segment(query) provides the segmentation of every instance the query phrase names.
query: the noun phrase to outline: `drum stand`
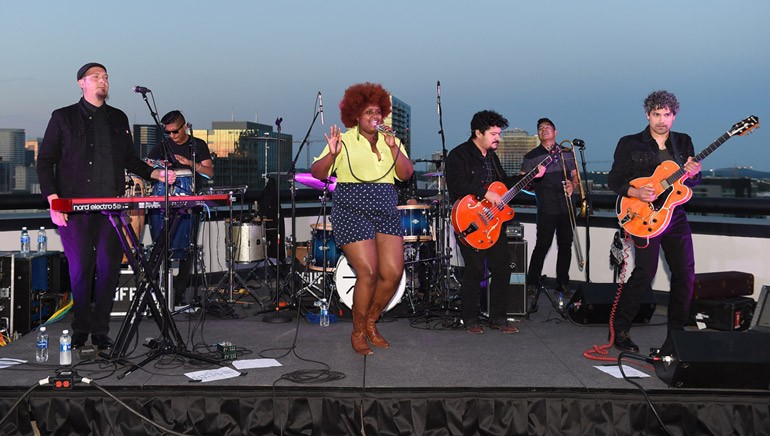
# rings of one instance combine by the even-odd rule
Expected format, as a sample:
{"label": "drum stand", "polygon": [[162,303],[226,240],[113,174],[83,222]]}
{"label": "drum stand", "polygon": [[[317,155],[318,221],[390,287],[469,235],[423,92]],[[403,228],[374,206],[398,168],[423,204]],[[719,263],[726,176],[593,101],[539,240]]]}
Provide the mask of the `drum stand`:
{"label": "drum stand", "polygon": [[[230,196],[228,232],[229,236],[229,243],[226,248],[229,254],[228,270],[226,275],[224,275],[214,287],[214,289],[221,289],[229,290],[229,296],[228,303],[234,303],[233,295],[236,280],[242,289],[246,289],[260,307],[265,308],[258,296],[235,271],[234,267],[235,263],[235,242],[233,230],[234,226],[233,209],[233,203],[235,202],[234,191],[227,192]],[[223,288],[224,283],[227,283],[227,287]],[[261,245],[265,248],[265,243]],[[210,295],[209,300],[212,299]],[[212,293],[212,296],[216,294]]]}
{"label": "drum stand", "polygon": [[[322,269],[318,271],[308,268],[305,273],[308,277],[302,276],[300,277],[303,282],[304,286],[295,293],[294,297],[298,310],[300,307],[300,298],[303,292],[307,292],[313,296],[318,301],[325,298],[329,302],[332,294],[331,283],[331,278],[334,274],[335,268],[327,265],[327,252],[329,232],[327,230],[327,204],[328,184],[325,182],[320,201],[321,199],[322,222]],[[311,277],[312,273],[309,271],[316,271],[315,277]],[[316,284],[320,282],[320,288]],[[321,293],[319,296],[316,292]]]}

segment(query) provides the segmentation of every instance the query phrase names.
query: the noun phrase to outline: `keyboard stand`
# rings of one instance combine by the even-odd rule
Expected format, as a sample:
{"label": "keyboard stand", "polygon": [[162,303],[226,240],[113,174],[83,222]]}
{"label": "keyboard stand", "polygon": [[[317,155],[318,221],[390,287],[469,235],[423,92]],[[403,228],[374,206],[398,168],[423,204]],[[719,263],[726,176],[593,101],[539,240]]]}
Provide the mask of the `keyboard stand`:
{"label": "keyboard stand", "polygon": [[[133,247],[139,247],[138,237],[130,225],[126,214],[121,211],[103,211],[109,218],[111,223],[118,233],[122,246],[131,266],[138,285],[137,290],[124,318],[113,347],[105,357],[119,360],[130,365],[130,368],[117,377],[122,379],[133,371],[162,356],[171,354],[186,358],[198,360],[220,366],[219,360],[188,351],[183,339],[169,311],[167,301],[155,279],[162,264],[164,256],[168,256],[165,238],[159,238],[147,260],[141,250],[132,250],[127,238],[130,238]],[[160,337],[151,344],[152,349],[144,360],[137,364],[128,362],[125,355],[136,333],[143,314],[148,308],[160,331]],[[181,221],[183,208],[170,210],[169,224],[173,235]]]}

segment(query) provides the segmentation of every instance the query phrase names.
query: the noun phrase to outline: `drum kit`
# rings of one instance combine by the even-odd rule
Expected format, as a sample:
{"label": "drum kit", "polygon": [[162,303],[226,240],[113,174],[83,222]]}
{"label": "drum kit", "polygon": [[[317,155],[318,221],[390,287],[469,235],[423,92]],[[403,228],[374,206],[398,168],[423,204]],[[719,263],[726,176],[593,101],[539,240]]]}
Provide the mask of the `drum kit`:
{"label": "drum kit", "polygon": [[[390,311],[405,301],[411,313],[416,314],[419,308],[430,304],[431,293],[445,290],[441,285],[446,282],[443,276],[448,267],[450,255],[444,256],[444,235],[437,233],[448,230],[442,214],[449,211],[449,205],[442,204],[443,193],[439,188],[439,195],[428,198],[419,198],[420,203],[397,206],[401,219],[404,242],[404,259],[405,269],[395,294],[383,311]],[[297,245],[302,248],[296,250],[298,261],[305,267],[301,275],[303,285],[296,294],[296,298],[306,292],[318,300],[337,301],[349,309],[353,306],[353,289],[357,276],[342,250],[335,241],[333,225],[326,219],[326,210],[323,206],[319,222],[311,224],[311,240]],[[308,173],[297,173],[294,180],[313,189],[324,190],[331,193],[336,185],[333,177],[325,183],[314,178]],[[443,181],[443,173],[428,173],[426,177],[436,177],[440,188]],[[298,253],[306,253],[303,257]]]}

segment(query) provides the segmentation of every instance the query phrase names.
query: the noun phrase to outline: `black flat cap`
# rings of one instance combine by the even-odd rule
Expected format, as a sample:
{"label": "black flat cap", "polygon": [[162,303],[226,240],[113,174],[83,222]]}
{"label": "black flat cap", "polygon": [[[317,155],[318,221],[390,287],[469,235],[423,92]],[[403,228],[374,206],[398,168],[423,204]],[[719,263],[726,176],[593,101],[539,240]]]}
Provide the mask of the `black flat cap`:
{"label": "black flat cap", "polygon": [[85,74],[90,68],[95,67],[99,67],[105,70],[106,73],[106,68],[102,64],[94,62],[89,62],[82,66],[77,72],[77,80],[78,80],[82,79]]}

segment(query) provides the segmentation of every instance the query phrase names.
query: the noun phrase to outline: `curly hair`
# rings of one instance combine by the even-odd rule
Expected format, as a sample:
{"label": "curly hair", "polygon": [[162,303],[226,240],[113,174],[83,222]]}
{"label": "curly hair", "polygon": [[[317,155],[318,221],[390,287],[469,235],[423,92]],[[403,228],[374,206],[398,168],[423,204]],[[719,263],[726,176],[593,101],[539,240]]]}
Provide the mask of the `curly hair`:
{"label": "curly hair", "polygon": [[470,124],[471,130],[471,140],[474,136],[477,129],[483,134],[491,127],[498,127],[504,130],[508,127],[508,120],[497,112],[490,110],[484,110],[474,114]]}
{"label": "curly hair", "polygon": [[645,113],[648,114],[653,111],[659,109],[669,109],[675,116],[678,112],[680,107],[677,99],[675,95],[665,90],[657,90],[652,92],[645,98],[644,103]]}
{"label": "curly hair", "polygon": [[348,128],[352,128],[356,125],[361,114],[365,107],[369,105],[378,105],[384,118],[390,115],[392,108],[389,93],[379,84],[367,82],[351,85],[345,92],[342,100],[339,105],[342,123]]}

